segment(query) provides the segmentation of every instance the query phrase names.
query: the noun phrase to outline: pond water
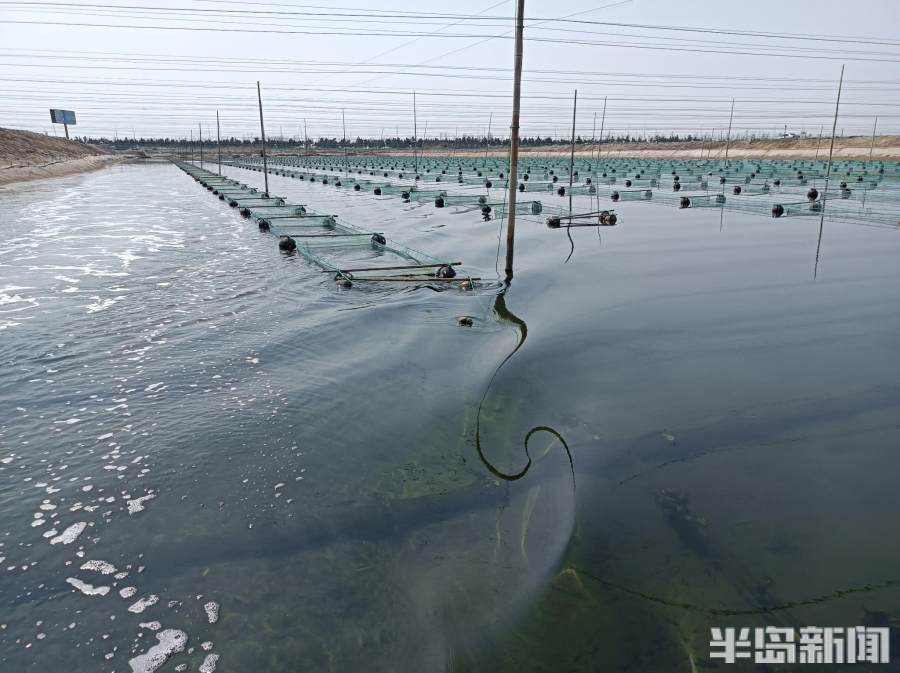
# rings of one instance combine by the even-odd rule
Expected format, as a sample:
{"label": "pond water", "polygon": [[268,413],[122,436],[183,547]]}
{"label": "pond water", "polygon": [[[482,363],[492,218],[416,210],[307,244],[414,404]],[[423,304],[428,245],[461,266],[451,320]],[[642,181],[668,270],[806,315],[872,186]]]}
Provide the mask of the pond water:
{"label": "pond water", "polygon": [[[172,165],[125,165],[96,173],[0,188],[0,671],[116,672],[162,670],[281,671],[646,671],[743,670],[709,660],[709,627],[900,625],[897,452],[900,441],[900,231],[826,221],[815,279],[818,221],[623,202],[617,228],[552,230],[533,216],[518,226],[515,279],[504,295],[492,284],[473,293],[404,286],[343,290],[301,257],[281,255],[272,236],[262,233]],[[459,259],[486,281],[497,279],[499,222],[468,212],[272,176],[271,191],[320,212],[332,212],[438,257]],[[262,175],[231,167],[227,174],[261,187]]]}

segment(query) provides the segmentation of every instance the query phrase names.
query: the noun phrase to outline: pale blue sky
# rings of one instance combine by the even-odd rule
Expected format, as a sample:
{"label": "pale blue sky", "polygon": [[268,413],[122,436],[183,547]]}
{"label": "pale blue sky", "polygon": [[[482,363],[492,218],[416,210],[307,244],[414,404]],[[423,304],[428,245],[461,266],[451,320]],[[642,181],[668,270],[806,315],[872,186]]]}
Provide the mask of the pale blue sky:
{"label": "pale blue sky", "polygon": [[[223,135],[258,135],[255,81],[262,81],[268,134],[297,137],[306,118],[310,136],[341,136],[341,109],[345,110],[348,136],[412,135],[412,90],[417,90],[419,134],[486,134],[490,118],[493,132],[505,136],[509,124],[514,3],[466,0],[450,3],[354,0],[335,2],[254,2],[110,0],[46,3],[0,2],[0,125],[48,131],[50,106],[76,110],[79,134],[186,136],[200,122],[214,133],[216,109],[221,110]],[[734,131],[817,130],[830,126],[841,63],[847,63],[839,132],[869,134],[876,114],[880,131],[900,132],[900,2],[893,0],[824,1],[760,0],[744,3],[729,1],[591,0],[551,3],[526,0],[527,31],[522,135],[569,135],[572,89],[579,88],[578,133],[591,137],[596,112],[598,133],[604,100],[607,96],[606,132],[725,132],[732,97],[736,97]],[[833,36],[826,40],[792,39],[539,20],[566,17],[580,20],[789,34],[798,37]],[[227,29],[198,31],[123,28],[122,24]],[[408,31],[426,37],[365,35],[370,31]],[[734,51],[775,52],[775,56],[723,53]],[[408,17],[382,16],[405,12],[416,14]]]}

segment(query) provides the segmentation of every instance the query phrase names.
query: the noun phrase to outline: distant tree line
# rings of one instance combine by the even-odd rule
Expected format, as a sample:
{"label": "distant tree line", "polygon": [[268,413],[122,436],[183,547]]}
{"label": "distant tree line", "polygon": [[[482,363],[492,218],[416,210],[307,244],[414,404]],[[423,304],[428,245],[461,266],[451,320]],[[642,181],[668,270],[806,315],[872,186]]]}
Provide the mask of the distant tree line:
{"label": "distant tree line", "polygon": [[[306,142],[301,138],[267,137],[267,146],[273,149],[295,149],[307,147],[312,150],[357,149],[410,149],[416,146],[457,148],[490,147],[501,148],[508,145],[509,138],[466,135],[453,138],[437,137],[422,138],[400,137],[342,139],[334,137],[320,137]],[[199,141],[164,137],[156,138],[97,138],[81,137],[81,141],[100,146],[118,149],[159,148],[188,149],[192,144],[197,147]],[[603,144],[656,143],[674,143],[724,140],[724,134],[713,135],[643,134],[606,135],[603,139]],[[566,146],[572,144],[570,139],[534,136],[520,138],[521,146]],[[261,138],[238,138],[232,137],[222,139],[222,146],[241,147],[261,146]],[[743,133],[734,135],[733,140],[773,139],[773,134],[763,134]],[[599,140],[577,136],[576,145],[594,145]],[[217,141],[203,138],[203,148],[216,147]]]}

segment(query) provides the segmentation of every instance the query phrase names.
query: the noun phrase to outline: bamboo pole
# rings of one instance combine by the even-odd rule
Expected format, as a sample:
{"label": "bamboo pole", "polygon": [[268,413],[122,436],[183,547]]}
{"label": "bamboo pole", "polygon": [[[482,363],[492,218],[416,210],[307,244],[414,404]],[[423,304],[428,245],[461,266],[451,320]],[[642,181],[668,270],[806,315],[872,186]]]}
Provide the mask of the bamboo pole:
{"label": "bamboo pole", "polygon": [[217,125],[217,142],[218,164],[218,174],[221,175],[221,163],[222,165],[221,156],[221,136],[220,127],[219,112],[218,109],[216,113]]}
{"label": "bamboo pole", "polygon": [[[597,142],[597,159],[599,163],[601,157],[601,153],[602,141],[604,132],[607,97],[604,97],[604,105],[602,115],[601,124],[600,135]],[[598,193],[599,196],[599,190]]]}
{"label": "bamboo pole", "polygon": [[198,122],[198,131],[199,135],[198,137],[200,164],[200,168],[203,169],[203,153],[202,130],[202,123]]}
{"label": "bamboo pole", "polygon": [[726,143],[726,147],[724,161],[724,165],[726,172],[728,167],[728,156],[730,147],[730,143],[732,126],[734,107],[734,98],[732,99],[731,110]]}
{"label": "bamboo pole", "polygon": [[836,102],[831,141],[825,179],[825,186],[822,196],[820,226],[818,237],[814,273],[814,280],[817,276],[817,271],[820,253],[824,222],[825,211],[829,181],[832,167],[832,160],[835,140],[836,128],[838,118],[843,78],[845,66],[842,66]]}
{"label": "bamboo pole", "polygon": [[262,148],[262,154],[264,173],[265,194],[268,195],[269,191],[267,167],[266,142],[262,105],[261,100],[261,90],[259,80],[257,83],[258,95],[259,111],[261,132]]}
{"label": "bamboo pole", "polygon": [[872,158],[875,140],[876,134],[877,125],[878,117],[876,116],[874,121],[871,141],[869,154],[868,161],[871,162]]}
{"label": "bamboo pole", "polygon": [[507,284],[512,280],[513,272],[515,228],[515,217],[518,177],[518,162],[520,119],[521,82],[523,55],[524,12],[524,0],[518,0],[517,6],[514,61],[514,80],[513,107],[510,134],[509,207],[507,230],[505,275]]}
{"label": "bamboo pole", "polygon": [[569,213],[572,214],[572,199],[573,201],[572,191],[574,176],[574,157],[575,151],[576,129],[577,97],[577,88],[574,93],[572,126],[571,143],[571,148],[569,174]]}
{"label": "bamboo pole", "polygon": [[413,142],[414,144],[414,169],[417,178],[418,176],[418,151],[417,128],[416,94],[414,90],[413,95],[414,128]]}

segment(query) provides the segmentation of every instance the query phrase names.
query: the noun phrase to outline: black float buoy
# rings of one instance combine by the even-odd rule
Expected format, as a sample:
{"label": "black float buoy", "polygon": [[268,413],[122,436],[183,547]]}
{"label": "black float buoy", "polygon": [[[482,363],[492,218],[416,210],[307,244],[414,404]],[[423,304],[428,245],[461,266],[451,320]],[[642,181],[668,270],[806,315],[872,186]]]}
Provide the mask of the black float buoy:
{"label": "black float buoy", "polygon": [[685,196],[681,198],[680,203],[680,207],[683,208],[688,208],[691,206],[691,202],[690,198]]}
{"label": "black float buoy", "polygon": [[819,194],[818,190],[814,187],[807,192],[807,199],[810,201],[814,201],[818,198]]}
{"label": "black float buoy", "polygon": [[251,214],[250,209],[245,207],[242,207],[239,212],[241,216],[245,218],[249,218]]}
{"label": "black float buoy", "polygon": [[526,186],[523,181],[522,183],[519,183],[518,188],[519,191],[521,192],[525,192],[526,188]]}
{"label": "black float buoy", "polygon": [[258,227],[260,231],[270,231],[270,222],[265,219],[258,219]]}
{"label": "black float buoy", "polygon": [[407,191],[405,191],[401,193],[401,198],[405,201],[409,201],[410,197],[410,193]]}
{"label": "black float buoy", "polygon": [[371,240],[373,244],[386,245],[386,238],[380,234],[376,233],[372,235]]}
{"label": "black float buoy", "polygon": [[352,282],[346,276],[341,273],[337,273],[334,278],[335,282],[337,286],[343,288],[348,289],[352,287]]}
{"label": "black float buoy", "polygon": [[733,189],[733,193],[736,195],[740,195],[742,191],[742,187],[739,185],[735,185]]}
{"label": "black float buoy", "polygon": [[588,178],[586,178],[585,182],[587,185],[591,185],[592,184],[592,180],[589,176]]}
{"label": "black float buoy", "polygon": [[454,278],[456,275],[456,273],[452,266],[447,265],[439,267],[435,274],[437,278]]}
{"label": "black float buoy", "polygon": [[781,185],[781,180],[779,179],[775,179],[774,182],[774,184],[776,187]]}
{"label": "black float buoy", "polygon": [[618,191],[613,191],[610,196],[612,201],[616,202],[620,199],[620,195]]}
{"label": "black float buoy", "polygon": [[565,196],[566,192],[566,188],[564,187],[559,187],[557,191],[557,194],[560,196]]}
{"label": "black float buoy", "polygon": [[672,186],[673,191],[680,191],[681,187],[681,186],[680,182],[674,182]]}
{"label": "black float buoy", "polygon": [[442,208],[445,206],[445,202],[443,197],[439,196],[434,199],[434,204],[436,208]]}
{"label": "black float buoy", "polygon": [[605,223],[609,226],[615,226],[617,223],[617,215],[614,213],[610,213],[606,218]]}
{"label": "black float buoy", "polygon": [[630,179],[626,179],[625,182],[625,187],[630,187],[632,186],[632,182]]}
{"label": "black float buoy", "polygon": [[280,250],[286,252],[291,252],[295,251],[297,247],[296,243],[294,239],[288,236],[280,237],[278,245]]}
{"label": "black float buoy", "polygon": [[361,187],[358,183],[356,184],[354,184],[354,190],[356,191],[360,191]]}
{"label": "black float buoy", "polygon": [[492,182],[489,180],[488,179],[485,183],[485,187],[489,189],[493,186]]}
{"label": "black float buoy", "polygon": [[726,178],[723,176],[721,176],[720,179],[720,184],[725,184],[726,182]]}
{"label": "black float buoy", "polygon": [[380,187],[376,187],[375,189],[374,187],[373,193],[376,195],[380,195],[382,194],[382,190]]}
{"label": "black float buoy", "polygon": [[558,182],[558,176],[553,175],[552,182],[554,183]]}
{"label": "black float buoy", "polygon": [[492,209],[490,205],[485,204],[481,208],[482,215],[486,218],[489,217],[490,213],[491,213]]}
{"label": "black float buoy", "polygon": [[462,316],[458,318],[458,322],[459,326],[465,327],[469,327],[473,326],[474,322],[473,318],[466,316]]}
{"label": "black float buoy", "polygon": [[546,225],[550,228],[559,228],[561,225],[561,220],[559,216],[550,216],[546,221]]}
{"label": "black float buoy", "polygon": [[772,218],[779,218],[783,216],[785,211],[783,205],[779,204],[775,204],[772,208]]}

